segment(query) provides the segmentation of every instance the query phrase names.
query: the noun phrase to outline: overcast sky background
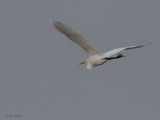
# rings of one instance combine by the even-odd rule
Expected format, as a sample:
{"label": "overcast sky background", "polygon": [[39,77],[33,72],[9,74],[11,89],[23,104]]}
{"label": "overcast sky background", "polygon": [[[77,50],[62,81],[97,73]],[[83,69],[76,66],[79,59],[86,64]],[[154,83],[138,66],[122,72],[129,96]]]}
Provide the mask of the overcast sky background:
{"label": "overcast sky background", "polygon": [[[4,120],[18,119],[21,120],[160,120],[160,29],[160,0],[1,0],[0,3],[0,118]],[[122,53],[128,57],[117,60],[110,61],[101,66],[97,67],[88,72],[85,65],[80,66],[76,65],[87,58],[87,55],[81,48],[54,29],[50,22],[51,18],[61,21],[74,29],[75,31],[79,32],[89,40],[99,51],[104,52],[119,47],[123,47],[131,45],[135,45],[143,43],[152,42],[152,44],[145,47],[134,50],[127,51]]]}

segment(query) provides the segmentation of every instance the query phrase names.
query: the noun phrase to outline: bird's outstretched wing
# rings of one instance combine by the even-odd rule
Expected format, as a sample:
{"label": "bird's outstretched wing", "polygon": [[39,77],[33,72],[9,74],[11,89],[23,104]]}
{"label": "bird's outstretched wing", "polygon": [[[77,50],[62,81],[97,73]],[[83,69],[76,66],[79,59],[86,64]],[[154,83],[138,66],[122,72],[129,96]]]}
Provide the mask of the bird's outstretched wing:
{"label": "bird's outstretched wing", "polygon": [[138,48],[145,46],[149,44],[150,44],[152,43],[148,43],[146,44],[142,44],[128,47],[125,47],[114,49],[103,54],[104,58],[109,57],[120,52],[124,50],[128,50]]}
{"label": "bird's outstretched wing", "polygon": [[71,28],[64,24],[58,21],[52,20],[51,22],[56,29],[60,32],[65,35],[71,40],[78,44],[80,47],[84,49],[89,56],[96,55],[101,55],[101,53],[97,50],[90,44],[88,40],[86,40],[83,36],[76,32],[71,29]]}

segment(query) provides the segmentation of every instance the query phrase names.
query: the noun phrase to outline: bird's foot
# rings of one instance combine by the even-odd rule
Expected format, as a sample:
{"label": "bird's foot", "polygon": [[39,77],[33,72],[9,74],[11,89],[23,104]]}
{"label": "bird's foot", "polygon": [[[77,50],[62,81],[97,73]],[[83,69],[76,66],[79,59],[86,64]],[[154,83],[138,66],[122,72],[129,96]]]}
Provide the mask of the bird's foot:
{"label": "bird's foot", "polygon": [[117,58],[126,57],[120,53],[118,53]]}
{"label": "bird's foot", "polygon": [[105,59],[109,60],[118,59],[122,57],[126,57],[120,53],[118,53],[116,57],[111,57],[107,58],[109,57],[105,58]]}

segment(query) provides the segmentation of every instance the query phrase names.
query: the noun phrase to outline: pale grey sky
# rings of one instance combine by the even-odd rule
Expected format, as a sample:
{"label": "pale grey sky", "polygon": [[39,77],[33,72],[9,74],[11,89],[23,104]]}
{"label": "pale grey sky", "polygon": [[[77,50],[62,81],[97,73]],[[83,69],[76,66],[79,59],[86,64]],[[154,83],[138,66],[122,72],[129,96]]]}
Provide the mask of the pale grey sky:
{"label": "pale grey sky", "polygon": [[[160,120],[160,65],[160,56],[159,51],[160,45],[160,0],[44,0],[1,0],[0,3],[0,88],[0,118],[4,120],[18,119],[23,120],[100,120]],[[71,27],[76,31],[79,32],[89,40],[99,51],[104,52],[119,47],[124,47],[130,45],[134,45],[143,43],[152,42],[152,44],[139,49],[123,52],[127,57],[121,59],[108,62],[101,66],[97,67],[88,72],[85,65],[79,67],[77,64],[88,57],[83,50],[53,28],[50,22],[52,18],[63,22]]]}

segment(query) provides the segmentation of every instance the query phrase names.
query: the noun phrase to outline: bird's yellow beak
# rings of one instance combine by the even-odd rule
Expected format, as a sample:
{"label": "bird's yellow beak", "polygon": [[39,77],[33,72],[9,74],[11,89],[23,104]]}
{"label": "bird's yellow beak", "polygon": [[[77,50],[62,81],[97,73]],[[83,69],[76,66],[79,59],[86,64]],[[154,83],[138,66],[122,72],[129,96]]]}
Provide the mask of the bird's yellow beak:
{"label": "bird's yellow beak", "polygon": [[85,64],[87,61],[82,61],[84,62],[80,62],[79,65]]}

